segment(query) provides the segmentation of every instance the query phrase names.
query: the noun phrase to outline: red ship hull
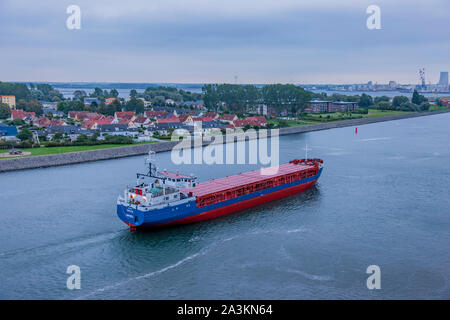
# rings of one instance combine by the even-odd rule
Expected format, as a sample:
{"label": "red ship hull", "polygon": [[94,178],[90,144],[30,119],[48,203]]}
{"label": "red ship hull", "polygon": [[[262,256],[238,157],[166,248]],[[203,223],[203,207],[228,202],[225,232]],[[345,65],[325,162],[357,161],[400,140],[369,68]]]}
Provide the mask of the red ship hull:
{"label": "red ship hull", "polygon": [[258,205],[272,201],[292,195],[302,192],[310,188],[315,184],[317,180],[315,180],[303,184],[284,189],[264,195],[254,198],[243,201],[223,207],[205,212],[192,216],[174,221],[162,224],[155,225],[155,227],[169,226],[192,223],[212,219],[235,212],[239,211]]}

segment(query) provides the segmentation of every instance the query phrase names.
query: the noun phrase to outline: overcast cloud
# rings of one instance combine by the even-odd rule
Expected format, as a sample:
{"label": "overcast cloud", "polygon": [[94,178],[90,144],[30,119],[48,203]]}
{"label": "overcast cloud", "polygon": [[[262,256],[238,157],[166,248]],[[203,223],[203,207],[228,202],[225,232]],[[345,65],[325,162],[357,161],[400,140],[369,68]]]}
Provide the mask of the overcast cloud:
{"label": "overcast cloud", "polygon": [[[411,1],[321,0],[317,1],[289,0],[157,0],[99,1],[59,0],[42,1],[0,0],[0,81],[89,81],[122,82],[233,82],[236,74],[240,83],[355,83],[371,81],[382,83],[394,80],[404,83],[418,83],[418,67],[426,67],[427,81],[437,83],[440,71],[450,71],[450,31],[449,24],[450,2],[445,0]],[[371,3],[381,7],[381,30],[367,30],[366,25],[366,9]],[[81,8],[81,30],[67,30],[66,25],[67,15],[66,8],[73,3]]]}

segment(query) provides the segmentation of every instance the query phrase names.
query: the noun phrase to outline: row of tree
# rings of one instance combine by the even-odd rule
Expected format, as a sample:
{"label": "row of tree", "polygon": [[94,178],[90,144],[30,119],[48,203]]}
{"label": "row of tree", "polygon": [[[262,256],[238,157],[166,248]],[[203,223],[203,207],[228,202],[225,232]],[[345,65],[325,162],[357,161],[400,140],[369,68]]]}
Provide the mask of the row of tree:
{"label": "row of tree", "polygon": [[286,109],[293,113],[303,110],[312,97],[312,93],[298,86],[291,84],[279,84],[267,85],[260,88],[253,85],[214,84],[207,84],[201,89],[204,95],[204,99],[205,106],[209,109],[218,111],[221,109],[238,113],[244,113],[247,107],[254,107],[260,104],[264,104],[277,110]]}

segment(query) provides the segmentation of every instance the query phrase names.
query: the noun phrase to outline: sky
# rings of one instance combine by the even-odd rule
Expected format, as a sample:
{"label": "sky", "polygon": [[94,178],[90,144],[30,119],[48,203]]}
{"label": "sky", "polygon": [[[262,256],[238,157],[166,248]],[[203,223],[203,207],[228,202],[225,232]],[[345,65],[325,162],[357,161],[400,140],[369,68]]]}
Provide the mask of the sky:
{"label": "sky", "polygon": [[[450,0],[380,0],[250,0],[129,0],[125,1],[89,0],[0,0],[0,81],[87,82],[230,83],[281,83],[309,84],[386,82],[393,80],[402,83],[419,84],[418,68],[425,68],[426,82],[438,83],[440,71],[450,71]],[[69,5],[78,5],[81,13],[81,29],[67,29],[66,22],[70,15],[66,12]],[[377,5],[380,9],[381,29],[368,30],[366,21],[370,15],[366,11],[370,5]]]}

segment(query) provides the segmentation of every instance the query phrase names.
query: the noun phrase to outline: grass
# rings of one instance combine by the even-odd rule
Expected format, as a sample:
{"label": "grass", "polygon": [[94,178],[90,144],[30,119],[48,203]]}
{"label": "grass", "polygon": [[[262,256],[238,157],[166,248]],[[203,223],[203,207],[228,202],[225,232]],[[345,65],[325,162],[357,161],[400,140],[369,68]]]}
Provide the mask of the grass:
{"label": "grass", "polygon": [[[153,143],[157,141],[152,141],[148,142],[144,142],[129,144],[109,144],[86,146],[73,146],[51,147],[27,148],[21,148],[20,150],[23,152],[31,152],[31,154],[26,156],[13,157],[3,158],[5,159],[18,158],[36,156],[46,155],[59,154],[73,152],[80,152],[85,151],[105,149],[121,147],[128,146]],[[7,150],[4,151],[7,152]]]}
{"label": "grass", "polygon": [[402,114],[406,114],[413,113],[412,111],[401,111],[389,110],[385,110],[369,109],[369,113],[366,115],[364,115],[364,118],[369,118],[386,116]]}
{"label": "grass", "polygon": [[[288,127],[299,126],[330,122],[335,121],[340,121],[352,119],[370,118],[386,116],[411,113],[413,112],[401,111],[381,110],[373,109],[369,109],[369,113],[361,115],[356,113],[352,114],[337,112],[333,113],[317,114],[309,114],[307,119],[295,120],[287,120],[269,119],[268,122],[274,126],[278,126],[280,122],[286,123]],[[329,118],[326,117],[329,116]]]}
{"label": "grass", "polygon": [[[301,126],[306,125],[310,125],[315,123],[313,121],[301,120],[281,120],[283,122],[287,123],[288,127]],[[276,126],[279,124],[280,120],[277,119],[270,119],[269,118],[268,123],[273,125]]]}
{"label": "grass", "polygon": [[450,107],[449,106],[445,106],[431,105],[429,109],[429,111],[449,111],[450,109]]}

